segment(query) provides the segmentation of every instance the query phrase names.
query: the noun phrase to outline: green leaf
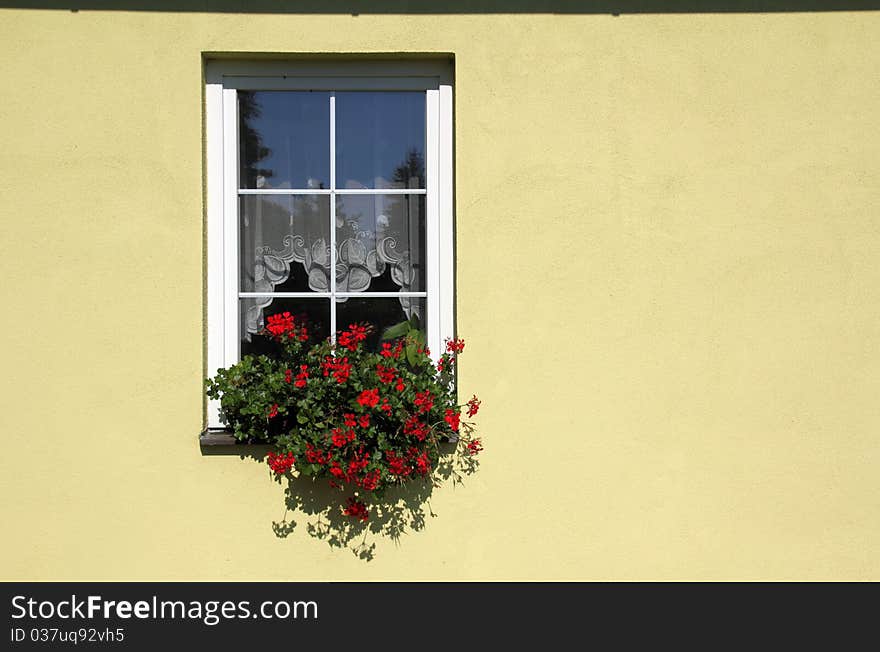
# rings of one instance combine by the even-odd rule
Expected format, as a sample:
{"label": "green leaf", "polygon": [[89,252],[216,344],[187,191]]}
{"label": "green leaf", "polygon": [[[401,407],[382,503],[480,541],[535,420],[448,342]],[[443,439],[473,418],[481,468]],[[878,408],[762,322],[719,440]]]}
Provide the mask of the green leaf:
{"label": "green leaf", "polygon": [[413,343],[409,343],[405,348],[405,353],[407,360],[411,366],[415,367],[418,363],[418,359],[417,346]]}
{"label": "green leaf", "polygon": [[404,336],[412,329],[410,322],[404,321],[387,328],[381,336],[381,340],[389,340]]}
{"label": "green leaf", "polygon": [[408,337],[412,338],[413,340],[422,345],[424,345],[426,341],[426,336],[424,332],[417,329],[413,329],[408,333]]}

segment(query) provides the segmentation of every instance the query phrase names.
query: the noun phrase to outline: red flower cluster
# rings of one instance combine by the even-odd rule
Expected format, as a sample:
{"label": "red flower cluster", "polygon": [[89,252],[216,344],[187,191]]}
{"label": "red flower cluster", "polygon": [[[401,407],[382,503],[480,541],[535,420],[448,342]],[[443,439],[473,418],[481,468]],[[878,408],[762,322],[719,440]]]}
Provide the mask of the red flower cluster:
{"label": "red flower cluster", "polygon": [[348,498],[347,502],[348,506],[343,510],[343,514],[350,517],[358,519],[363,522],[369,521],[369,512],[366,505],[354,498]]}
{"label": "red flower cluster", "polygon": [[378,487],[381,475],[379,468],[372,471],[364,475],[360,486],[366,491],[373,491]]}
{"label": "red flower cluster", "polygon": [[386,358],[390,358],[392,357],[396,359],[400,357],[403,353],[404,341],[400,339],[395,342],[393,348],[391,343],[387,342],[382,343],[380,352],[380,355]]}
{"label": "red flower cluster", "polygon": [[389,468],[389,474],[404,478],[412,474],[414,470],[421,476],[427,476],[431,471],[431,465],[430,460],[426,451],[420,451],[416,446],[412,446],[407,449],[405,457],[400,456],[392,450],[385,451],[385,455]]}
{"label": "red flower cluster", "polygon": [[363,447],[361,447],[358,452],[355,453],[353,457],[349,462],[348,468],[347,479],[351,482],[358,484],[357,474],[364,470],[369,463],[370,455],[368,452],[364,452]]}
{"label": "red flower cluster", "polygon": [[406,459],[398,456],[394,451],[389,449],[390,450],[385,451],[385,456],[389,466],[389,471],[392,475],[405,477],[409,475],[413,469],[406,463]]}
{"label": "red flower cluster", "polygon": [[416,468],[419,474],[424,476],[431,472],[431,466],[430,461],[428,457],[427,452],[424,452],[415,459]]}
{"label": "red flower cluster", "polygon": [[453,432],[458,432],[460,419],[460,414],[457,410],[447,409],[445,412],[444,419],[449,425]]}
{"label": "red flower cluster", "polygon": [[376,367],[377,376],[382,384],[389,384],[395,381],[397,373],[397,369],[393,367],[385,367],[379,363]]}
{"label": "red flower cluster", "polygon": [[278,475],[284,474],[292,468],[296,461],[293,453],[279,454],[271,452],[268,455],[267,460],[269,467]]}
{"label": "red flower cluster", "polygon": [[428,412],[432,409],[434,397],[429,390],[426,390],[417,394],[414,403],[419,409],[420,413],[424,413]]}
{"label": "red flower cluster", "polygon": [[335,447],[340,448],[355,440],[356,436],[355,431],[350,429],[346,431],[340,428],[333,428],[331,435],[331,441]]}
{"label": "red flower cluster", "polygon": [[295,328],[295,319],[289,311],[282,314],[276,314],[268,316],[266,328],[272,335],[277,337],[285,333],[293,331]]}
{"label": "red flower cluster", "polygon": [[424,440],[429,432],[429,428],[427,424],[419,420],[418,416],[415,415],[408,418],[404,425],[404,434],[410,435],[414,437],[419,441],[424,441]]}
{"label": "red flower cluster", "polygon": [[296,377],[294,384],[296,388],[304,388],[307,384],[307,380],[309,376],[308,371],[308,365],[300,365],[300,373]]}
{"label": "red flower cluster", "polygon": [[326,458],[324,452],[315,448],[307,442],[305,454],[307,461],[312,464],[320,464],[322,465],[329,460],[329,454]]}
{"label": "red flower cluster", "polygon": [[379,402],[380,398],[378,389],[370,389],[368,390],[363,390],[356,400],[362,407],[375,407]]}
{"label": "red flower cluster", "polygon": [[268,414],[268,418],[273,418],[277,416],[279,412],[278,411],[278,406],[277,404],[273,404],[270,408]]}
{"label": "red flower cluster", "polygon": [[[371,454],[362,444],[345,459],[340,459],[345,446],[357,440],[355,430],[340,428],[334,428],[331,432],[327,451],[321,450],[307,443],[305,449],[305,458],[311,464],[317,464],[323,466],[322,472],[326,471],[333,479],[329,480],[331,488],[340,489],[345,488],[340,482],[348,483],[362,488],[366,491],[375,491],[380,485],[382,472],[380,468],[375,468],[368,472],[366,470],[370,463]],[[364,422],[359,417],[358,422]]]}
{"label": "red flower cluster", "polygon": [[481,442],[478,438],[468,443],[467,448],[468,454],[475,455],[482,451],[483,449]]}
{"label": "red flower cluster", "polygon": [[302,342],[306,342],[309,336],[307,327],[304,325],[297,327],[295,317],[288,312],[268,316],[267,321],[266,330],[277,339],[280,339],[286,335],[289,339],[298,339]]}
{"label": "red flower cluster", "polygon": [[448,352],[457,354],[462,352],[464,348],[465,344],[464,340],[456,338],[456,339],[448,341],[446,347]]}
{"label": "red flower cluster", "polygon": [[323,367],[323,376],[327,377],[332,374],[338,384],[344,384],[350,376],[351,370],[351,365],[347,357],[341,358],[336,358],[332,356],[328,356],[324,358]]}
{"label": "red flower cluster", "polygon": [[356,324],[351,324],[348,331],[341,331],[337,339],[337,343],[350,351],[354,351],[358,347],[360,343],[366,339],[367,335],[367,328],[364,326]]}
{"label": "red flower cluster", "polygon": [[358,416],[352,413],[344,413],[344,423],[346,427],[353,428],[359,425],[361,428],[368,428],[370,425],[370,415],[366,414]]}
{"label": "red flower cluster", "polygon": [[481,404],[481,401],[474,395],[467,403],[468,408],[467,415],[468,417],[472,417],[477,414]]}

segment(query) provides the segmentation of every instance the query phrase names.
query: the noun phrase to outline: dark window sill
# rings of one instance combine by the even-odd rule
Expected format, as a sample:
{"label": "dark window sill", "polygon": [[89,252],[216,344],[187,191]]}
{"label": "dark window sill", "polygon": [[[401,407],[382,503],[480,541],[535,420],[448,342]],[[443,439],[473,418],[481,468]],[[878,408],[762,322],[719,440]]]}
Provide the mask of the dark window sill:
{"label": "dark window sill", "polygon": [[248,447],[259,446],[268,446],[271,444],[265,443],[253,443],[241,442],[235,438],[231,432],[221,429],[208,429],[199,435],[199,442],[201,447],[228,446],[244,446]]}
{"label": "dark window sill", "polygon": [[[250,443],[240,442],[235,438],[231,432],[220,429],[208,429],[199,435],[199,443],[201,447],[261,447],[271,446],[271,444],[265,443]],[[457,438],[451,439],[446,443],[453,444],[457,442]]]}

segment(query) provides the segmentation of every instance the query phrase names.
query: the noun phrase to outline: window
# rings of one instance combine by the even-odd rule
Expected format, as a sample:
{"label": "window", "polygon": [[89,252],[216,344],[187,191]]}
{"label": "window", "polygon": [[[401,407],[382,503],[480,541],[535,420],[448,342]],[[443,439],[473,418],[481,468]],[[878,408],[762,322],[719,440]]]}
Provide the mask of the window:
{"label": "window", "polygon": [[[439,355],[444,338],[453,337],[452,112],[451,64],[439,61],[277,62],[212,62],[206,66],[208,374],[237,362],[243,354],[259,350],[259,338],[254,338],[268,315],[285,311],[306,316],[325,338],[353,323],[367,321],[378,327],[370,343],[376,347],[381,330],[406,320],[425,332],[430,350]],[[217,404],[208,404],[208,427],[221,427]]]}

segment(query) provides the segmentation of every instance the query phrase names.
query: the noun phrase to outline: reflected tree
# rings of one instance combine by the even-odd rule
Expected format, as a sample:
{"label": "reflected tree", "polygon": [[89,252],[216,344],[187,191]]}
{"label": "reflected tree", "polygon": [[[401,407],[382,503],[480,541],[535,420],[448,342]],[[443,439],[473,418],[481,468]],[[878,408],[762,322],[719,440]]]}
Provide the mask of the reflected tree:
{"label": "reflected tree", "polygon": [[407,152],[404,161],[395,168],[393,175],[393,181],[401,184],[405,188],[424,188],[425,176],[424,158],[418,147],[412,147]]}
{"label": "reflected tree", "polygon": [[252,127],[253,121],[261,116],[262,108],[256,97],[256,91],[238,91],[238,97],[240,128],[241,175],[246,187],[252,188],[257,187],[257,177],[271,178],[274,174],[274,170],[259,167],[259,162],[271,155],[271,149],[265,146],[260,133]]}

